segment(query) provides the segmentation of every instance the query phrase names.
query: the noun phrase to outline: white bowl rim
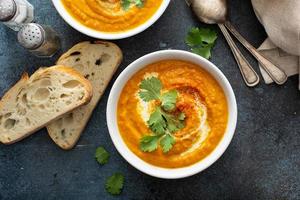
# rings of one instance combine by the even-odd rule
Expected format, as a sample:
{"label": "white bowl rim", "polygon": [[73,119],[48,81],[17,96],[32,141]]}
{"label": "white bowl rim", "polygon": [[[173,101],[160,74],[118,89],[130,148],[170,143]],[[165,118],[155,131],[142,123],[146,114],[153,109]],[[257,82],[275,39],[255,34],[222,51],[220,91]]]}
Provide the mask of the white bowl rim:
{"label": "white bowl rim", "polygon": [[69,13],[65,8],[61,0],[52,0],[54,6],[60,15],[64,20],[66,22],[72,27],[78,31],[84,34],[94,38],[100,39],[113,40],[127,38],[133,36],[142,32],[147,29],[151,26],[160,18],[167,8],[170,2],[170,0],[164,0],[159,8],[151,18],[141,25],[133,29],[131,29],[127,31],[118,33],[104,32],[98,31],[88,27],[82,24],[78,21],[72,16]]}
{"label": "white bowl rim", "polygon": [[[237,122],[237,108],[236,99],[232,88],[226,77],[224,75],[213,63],[195,54],[180,50],[164,50],[158,51],[146,55],[138,59],[132,63],[119,75],[110,92],[107,104],[107,123],[111,139],[116,148],[125,160],[138,170],[154,177],[168,179],[177,179],[191,176],[204,170],[218,160],[228,147],[233,137]],[[227,129],[222,139],[214,150],[207,157],[192,165],[180,168],[163,168],[152,165],[144,161],[136,155],[128,148],[119,132],[116,116],[117,106],[120,94],[123,89],[124,85],[135,73],[149,64],[162,60],[166,60],[168,59],[175,59],[188,61],[199,65],[213,76],[218,82],[224,91],[227,100],[229,113]]]}

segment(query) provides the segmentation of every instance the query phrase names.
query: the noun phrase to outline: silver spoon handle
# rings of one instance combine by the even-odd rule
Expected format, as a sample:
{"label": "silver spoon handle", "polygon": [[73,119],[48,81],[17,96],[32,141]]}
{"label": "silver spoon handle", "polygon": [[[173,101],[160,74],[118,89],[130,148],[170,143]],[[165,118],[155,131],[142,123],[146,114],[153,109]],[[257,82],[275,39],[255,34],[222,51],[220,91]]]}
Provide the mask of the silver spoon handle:
{"label": "silver spoon handle", "polygon": [[259,82],[259,77],[255,71],[248,62],[242,54],[238,48],[235,44],[229,33],[226,28],[223,24],[218,24],[218,25],[220,28],[230,47],[235,58],[239,67],[244,80],[247,86],[252,87],[258,84]]}
{"label": "silver spoon handle", "polygon": [[232,25],[228,20],[225,24],[225,25],[232,34],[247,48],[252,55],[256,58],[263,68],[274,81],[275,82],[280,85],[286,82],[287,78],[287,76],[283,70],[282,70],[272,63],[258,52],[256,48],[251,45]]}

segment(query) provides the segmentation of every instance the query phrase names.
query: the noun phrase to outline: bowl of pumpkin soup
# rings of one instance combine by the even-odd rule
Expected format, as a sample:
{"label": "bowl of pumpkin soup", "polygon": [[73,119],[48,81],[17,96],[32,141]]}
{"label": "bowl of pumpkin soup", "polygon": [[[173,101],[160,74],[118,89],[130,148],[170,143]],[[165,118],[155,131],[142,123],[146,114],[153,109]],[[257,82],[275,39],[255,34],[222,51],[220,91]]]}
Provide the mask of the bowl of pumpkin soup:
{"label": "bowl of pumpkin soup", "polygon": [[67,23],[80,32],[92,37],[100,39],[107,39],[109,40],[126,38],[137,34],[145,30],[157,21],[167,8],[171,0],[52,0],[53,3],[56,9],[61,16]]}
{"label": "bowl of pumpkin soup", "polygon": [[146,55],[131,63],[119,76],[112,87],[109,97],[107,107],[107,123],[112,141],[119,152],[130,164],[139,170],[151,176],[168,179],[173,179],[191,176],[202,171],[214,163],[225,151],[234,135],[237,119],[237,108],[235,96],[230,84],[221,71],[209,61],[195,54],[179,50],[163,50]]}

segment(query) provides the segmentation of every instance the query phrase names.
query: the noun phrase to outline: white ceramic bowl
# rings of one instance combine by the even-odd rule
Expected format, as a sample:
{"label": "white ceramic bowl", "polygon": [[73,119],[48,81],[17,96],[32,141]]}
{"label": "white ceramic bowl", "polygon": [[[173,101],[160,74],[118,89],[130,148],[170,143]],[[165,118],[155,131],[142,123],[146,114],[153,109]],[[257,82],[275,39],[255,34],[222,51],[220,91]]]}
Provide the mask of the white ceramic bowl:
{"label": "white ceramic bowl", "polygon": [[170,2],[170,0],[163,0],[163,1],[161,5],[154,15],[147,21],[141,25],[133,29],[129,30],[125,32],[117,33],[110,33],[98,31],[83,25],[73,17],[69,14],[69,13],[65,8],[61,0],[52,0],[53,3],[56,9],[60,15],[67,23],[78,31],[89,36],[99,39],[104,39],[111,40],[127,38],[137,34],[147,29],[148,28],[158,20],[164,12],[168,6]]}
{"label": "white ceramic bowl", "polygon": [[[149,175],[160,178],[173,179],[181,178],[190,176],[200,172],[212,165],[224,152],[227,148],[233,137],[237,121],[237,107],[234,93],[230,84],[221,71],[213,64],[209,61],[195,54],[189,52],[178,50],[165,50],[163,51],[158,51],[144,56],[135,61],[126,68],[119,76],[112,87],[109,97],[107,107],[107,123],[110,135],[115,146],[121,155],[133,166],[139,170]],[[117,106],[120,95],[124,86],[131,77],[138,71],[148,65],[155,62],[169,59],[175,59],[187,61],[197,64],[210,73],[218,82],[224,91],[227,99],[229,113],[227,129],[222,139],[212,153],[202,160],[190,166],[172,169],[168,168],[163,168],[152,165],[142,160],[131,151],[124,142],[121,135],[120,135],[117,123]]]}

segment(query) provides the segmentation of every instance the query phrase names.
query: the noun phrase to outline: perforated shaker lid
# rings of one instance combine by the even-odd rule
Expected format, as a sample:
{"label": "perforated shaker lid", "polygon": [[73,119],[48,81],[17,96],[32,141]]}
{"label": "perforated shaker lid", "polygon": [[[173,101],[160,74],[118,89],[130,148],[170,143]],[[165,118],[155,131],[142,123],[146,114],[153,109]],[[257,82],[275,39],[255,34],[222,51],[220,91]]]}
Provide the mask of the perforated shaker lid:
{"label": "perforated shaker lid", "polygon": [[44,41],[44,37],[45,33],[43,28],[39,24],[33,23],[29,23],[25,25],[24,25],[18,33],[18,41],[24,48],[34,50],[32,49],[36,49],[42,45]]}
{"label": "perforated shaker lid", "polygon": [[8,21],[13,18],[16,13],[17,8],[16,4],[14,0],[0,0],[0,21]]}

